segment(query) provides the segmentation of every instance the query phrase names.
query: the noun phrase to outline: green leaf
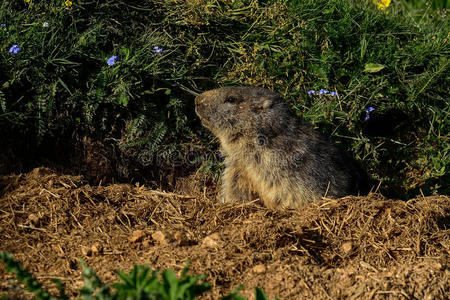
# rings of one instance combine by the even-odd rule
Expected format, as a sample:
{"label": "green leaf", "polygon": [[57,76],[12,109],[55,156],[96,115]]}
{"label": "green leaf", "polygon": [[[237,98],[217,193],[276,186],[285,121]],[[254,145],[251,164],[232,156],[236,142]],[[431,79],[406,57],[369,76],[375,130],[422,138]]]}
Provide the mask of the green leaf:
{"label": "green leaf", "polygon": [[373,63],[368,63],[365,65],[364,72],[371,73],[375,73],[380,71],[385,68],[385,66],[381,64]]}
{"label": "green leaf", "polygon": [[129,99],[128,95],[124,93],[121,93],[117,98],[117,102],[125,107],[128,105]]}
{"label": "green leaf", "polygon": [[240,284],[237,288],[228,295],[221,298],[221,300],[248,300],[240,294],[240,290],[244,287],[241,285]]}
{"label": "green leaf", "polygon": [[255,289],[255,299],[258,300],[267,300],[269,299],[263,290],[257,287]]}
{"label": "green leaf", "polygon": [[58,77],[57,80],[70,95],[72,96],[72,93],[68,87],[60,77]]}

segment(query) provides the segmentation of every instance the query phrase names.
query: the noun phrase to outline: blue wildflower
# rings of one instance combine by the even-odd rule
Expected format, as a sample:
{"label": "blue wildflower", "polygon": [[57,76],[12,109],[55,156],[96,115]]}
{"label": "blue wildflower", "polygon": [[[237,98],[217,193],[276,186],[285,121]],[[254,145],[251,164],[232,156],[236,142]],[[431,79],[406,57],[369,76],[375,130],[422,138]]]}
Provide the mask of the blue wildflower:
{"label": "blue wildflower", "polygon": [[111,57],[107,59],[107,64],[110,66],[115,64],[119,59],[119,57],[114,55],[112,56]]}
{"label": "blue wildflower", "polygon": [[368,107],[367,111],[366,109],[365,111],[366,115],[365,116],[364,121],[366,121],[370,119],[370,113],[376,109],[373,107]]}
{"label": "blue wildflower", "polygon": [[21,49],[19,46],[15,44],[16,45],[14,45],[9,49],[9,53],[13,54],[17,54]]}
{"label": "blue wildflower", "polygon": [[309,90],[307,94],[310,95],[314,95],[316,93],[315,90],[310,90],[310,92]]}
{"label": "blue wildflower", "polygon": [[319,89],[319,95],[326,94],[330,93],[326,90],[325,89],[321,89],[320,91]]}
{"label": "blue wildflower", "polygon": [[2,29],[5,28],[6,28],[6,24],[0,24],[0,25]]}
{"label": "blue wildflower", "polygon": [[165,54],[165,51],[161,48],[160,48],[157,46],[153,47],[154,50],[153,51],[158,54]]}
{"label": "blue wildflower", "polygon": [[330,95],[332,97],[333,97],[337,96],[337,92],[330,92],[329,96]]}

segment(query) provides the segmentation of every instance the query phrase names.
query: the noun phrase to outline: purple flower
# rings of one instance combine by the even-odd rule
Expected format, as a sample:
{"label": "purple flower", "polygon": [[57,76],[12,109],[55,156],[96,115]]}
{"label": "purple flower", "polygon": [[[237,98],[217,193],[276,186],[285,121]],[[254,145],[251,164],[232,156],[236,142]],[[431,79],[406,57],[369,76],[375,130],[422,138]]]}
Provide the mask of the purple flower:
{"label": "purple flower", "polygon": [[153,47],[154,50],[153,51],[158,54],[165,54],[165,51],[161,48],[160,48],[157,46]]}
{"label": "purple flower", "polygon": [[118,60],[119,62],[119,57],[114,55],[112,56],[111,57],[107,59],[107,63],[109,66],[114,65]]}
{"label": "purple flower", "polygon": [[337,92],[330,92],[329,96],[330,95],[332,97],[333,97],[337,96]]}
{"label": "purple flower", "polygon": [[310,90],[310,92],[309,90],[307,94],[310,95],[314,95],[316,93],[315,90]]}
{"label": "purple flower", "polygon": [[21,49],[18,45],[14,44],[9,50],[9,53],[13,54],[17,54]]}
{"label": "purple flower", "polygon": [[330,93],[326,90],[325,89],[321,89],[320,91],[319,89],[319,95],[326,94]]}
{"label": "purple flower", "polygon": [[370,119],[370,113],[376,109],[373,107],[368,107],[367,111],[366,109],[365,111],[366,115],[365,116],[364,121],[366,121]]}
{"label": "purple flower", "polygon": [[0,24],[0,25],[2,29],[5,28],[6,28],[6,24]]}

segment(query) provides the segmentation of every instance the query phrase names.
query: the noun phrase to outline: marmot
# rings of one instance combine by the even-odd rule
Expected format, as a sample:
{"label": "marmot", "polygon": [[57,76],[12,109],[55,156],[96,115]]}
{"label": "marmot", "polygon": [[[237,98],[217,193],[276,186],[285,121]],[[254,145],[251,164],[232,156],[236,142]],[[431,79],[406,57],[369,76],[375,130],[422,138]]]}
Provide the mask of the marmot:
{"label": "marmot", "polygon": [[363,173],[350,159],[318,132],[302,121],[281,97],[265,88],[253,87],[223,87],[202,93],[195,98],[196,112],[202,122],[219,140],[225,157],[225,168],[222,178],[220,197],[222,202],[238,201],[243,202],[254,200],[259,197],[266,207],[298,207],[306,203],[314,201],[323,197],[339,197],[366,192],[365,182]]}

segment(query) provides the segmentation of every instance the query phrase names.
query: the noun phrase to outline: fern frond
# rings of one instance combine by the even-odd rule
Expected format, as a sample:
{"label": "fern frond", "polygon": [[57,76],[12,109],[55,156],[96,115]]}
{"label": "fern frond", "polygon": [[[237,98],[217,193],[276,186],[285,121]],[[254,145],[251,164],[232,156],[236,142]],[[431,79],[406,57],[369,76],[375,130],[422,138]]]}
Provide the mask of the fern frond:
{"label": "fern frond", "polygon": [[163,122],[160,122],[156,123],[152,131],[153,133],[153,137],[150,145],[149,146],[149,151],[150,153],[154,153],[158,146],[160,145],[164,138],[168,128],[166,124]]}
{"label": "fern frond", "polygon": [[2,109],[3,113],[6,113],[7,111],[6,103],[6,99],[4,94],[1,90],[0,92],[0,108]]}

